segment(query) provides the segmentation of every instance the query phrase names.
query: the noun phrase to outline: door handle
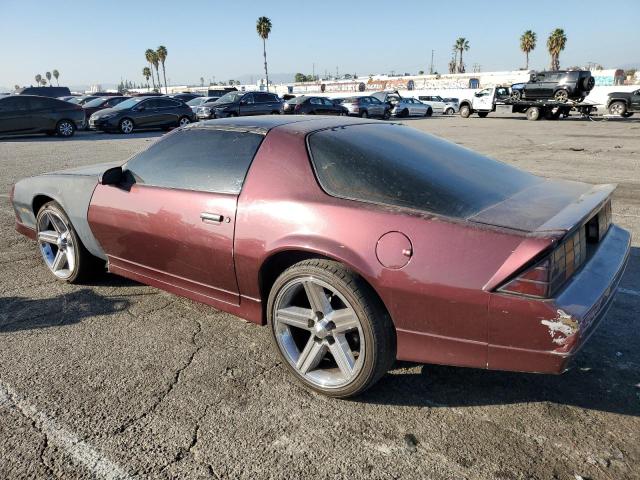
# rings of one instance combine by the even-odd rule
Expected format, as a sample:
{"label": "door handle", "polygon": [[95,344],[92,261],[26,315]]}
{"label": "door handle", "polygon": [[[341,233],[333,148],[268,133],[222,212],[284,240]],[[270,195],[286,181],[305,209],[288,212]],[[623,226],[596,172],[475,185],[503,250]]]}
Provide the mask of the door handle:
{"label": "door handle", "polygon": [[209,223],[213,223],[217,224],[222,223],[223,219],[223,216],[219,214],[215,214],[204,212],[203,211],[200,215],[202,222]]}

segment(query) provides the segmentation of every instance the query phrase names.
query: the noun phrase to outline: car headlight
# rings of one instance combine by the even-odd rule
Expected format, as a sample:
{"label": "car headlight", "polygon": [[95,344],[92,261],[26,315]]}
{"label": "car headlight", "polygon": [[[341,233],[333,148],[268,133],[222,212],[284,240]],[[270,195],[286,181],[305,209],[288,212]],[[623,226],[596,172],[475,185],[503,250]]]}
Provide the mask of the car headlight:
{"label": "car headlight", "polygon": [[209,115],[211,113],[211,109],[207,107],[204,107],[200,109],[200,112],[204,114]]}

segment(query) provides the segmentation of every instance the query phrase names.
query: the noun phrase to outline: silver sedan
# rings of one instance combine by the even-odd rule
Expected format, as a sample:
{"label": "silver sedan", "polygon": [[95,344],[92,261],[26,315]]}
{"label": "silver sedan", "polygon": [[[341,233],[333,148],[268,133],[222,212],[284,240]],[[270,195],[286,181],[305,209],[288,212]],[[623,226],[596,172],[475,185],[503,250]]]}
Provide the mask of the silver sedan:
{"label": "silver sedan", "polygon": [[421,116],[430,117],[433,113],[433,108],[429,105],[422,102],[414,98],[400,98],[394,105],[393,103],[392,115],[398,117]]}

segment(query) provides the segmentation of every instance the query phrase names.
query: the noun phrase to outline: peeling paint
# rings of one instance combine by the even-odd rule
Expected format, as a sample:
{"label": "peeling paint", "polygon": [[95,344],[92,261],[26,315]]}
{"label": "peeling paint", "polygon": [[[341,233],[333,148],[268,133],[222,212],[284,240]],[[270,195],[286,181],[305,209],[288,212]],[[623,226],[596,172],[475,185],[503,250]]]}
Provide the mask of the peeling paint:
{"label": "peeling paint", "polygon": [[579,329],[579,324],[573,317],[562,310],[558,309],[556,318],[552,320],[542,320],[541,324],[547,326],[553,342],[558,345],[565,345],[567,338],[576,333]]}

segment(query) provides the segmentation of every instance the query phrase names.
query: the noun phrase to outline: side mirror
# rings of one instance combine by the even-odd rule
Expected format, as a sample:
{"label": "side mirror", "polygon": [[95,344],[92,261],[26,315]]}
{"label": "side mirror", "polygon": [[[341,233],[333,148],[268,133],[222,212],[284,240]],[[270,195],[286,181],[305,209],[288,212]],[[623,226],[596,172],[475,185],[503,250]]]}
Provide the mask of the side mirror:
{"label": "side mirror", "polygon": [[113,167],[108,169],[101,174],[99,178],[99,183],[102,185],[115,185],[121,183],[124,177],[123,171],[121,166],[116,166],[118,167]]}
{"label": "side mirror", "polygon": [[241,100],[240,103],[240,105],[246,105],[248,103],[247,100]]}

